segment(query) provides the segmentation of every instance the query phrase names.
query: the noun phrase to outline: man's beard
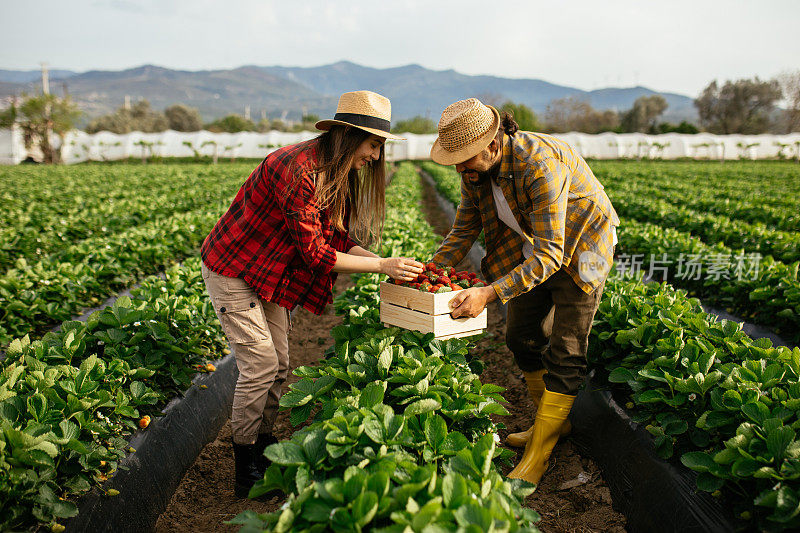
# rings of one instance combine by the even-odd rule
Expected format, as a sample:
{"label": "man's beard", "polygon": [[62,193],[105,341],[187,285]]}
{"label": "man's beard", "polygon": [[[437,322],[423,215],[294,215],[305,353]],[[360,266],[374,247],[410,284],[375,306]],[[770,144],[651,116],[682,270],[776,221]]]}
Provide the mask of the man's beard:
{"label": "man's beard", "polygon": [[477,171],[477,178],[467,178],[467,180],[470,184],[475,186],[482,185],[486,183],[490,180],[496,180],[500,172],[501,163],[499,160],[488,169],[489,170],[483,171]]}

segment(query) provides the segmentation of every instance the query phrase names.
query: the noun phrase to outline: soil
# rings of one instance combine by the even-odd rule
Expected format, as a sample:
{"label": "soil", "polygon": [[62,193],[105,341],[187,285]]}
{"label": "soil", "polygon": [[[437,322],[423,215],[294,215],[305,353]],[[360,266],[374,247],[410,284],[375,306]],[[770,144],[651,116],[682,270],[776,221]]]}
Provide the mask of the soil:
{"label": "soil", "polygon": [[[545,533],[568,532],[625,532],[625,516],[614,510],[610,492],[598,468],[589,458],[581,456],[567,438],[560,441],[552,453],[552,467],[545,475],[537,491],[527,499],[526,504],[540,513],[542,520],[536,525]],[[265,502],[238,499],[232,494],[233,466],[230,424],[226,423],[215,440],[206,446],[186,475],[156,525],[157,533],[235,532],[240,526],[225,525],[224,521],[229,520],[245,509],[262,513],[276,510],[283,504],[283,498],[277,497]],[[504,396],[511,416],[496,417],[495,421],[508,426],[499,433],[503,440],[508,433],[525,430],[533,421],[535,410],[529,398],[523,378],[504,342],[505,324],[498,302],[489,305],[489,322],[486,336],[478,342],[475,352],[486,364],[481,380],[507,387]],[[330,330],[341,322],[329,306],[327,313],[320,317],[299,309],[293,320],[293,329],[289,336],[292,368],[314,364],[331,341]],[[449,223],[437,207],[433,190],[426,186],[424,206],[430,224],[442,235],[449,229]],[[279,439],[288,439],[296,429],[288,421],[288,411],[281,411],[276,422],[275,433]],[[335,290],[341,291],[351,284],[349,276],[339,276]],[[476,267],[465,262],[456,268],[477,271]],[[291,374],[283,390],[299,378]],[[514,464],[522,457],[519,450]],[[504,473],[512,470],[509,464]]]}
{"label": "soil", "polygon": [[[237,498],[233,493],[234,464],[231,440],[231,430],[229,420],[223,427],[214,441],[205,446],[193,465],[186,474],[165,511],[159,518],[156,525],[156,533],[237,532],[241,526],[223,524],[243,511],[248,510],[264,513],[278,509],[284,502],[284,497],[276,497],[264,502]],[[331,329],[341,323],[341,318],[333,314],[333,306],[329,305],[322,317],[299,308],[292,320],[292,330],[289,335],[289,349],[291,370],[301,366],[310,366],[318,361],[327,347],[332,344]],[[292,426],[289,420],[289,411],[280,411],[273,431],[279,440],[289,439],[297,428]],[[344,275],[338,278],[334,290],[337,295],[351,285],[350,276]],[[284,387],[284,391],[300,378],[290,373]]]}

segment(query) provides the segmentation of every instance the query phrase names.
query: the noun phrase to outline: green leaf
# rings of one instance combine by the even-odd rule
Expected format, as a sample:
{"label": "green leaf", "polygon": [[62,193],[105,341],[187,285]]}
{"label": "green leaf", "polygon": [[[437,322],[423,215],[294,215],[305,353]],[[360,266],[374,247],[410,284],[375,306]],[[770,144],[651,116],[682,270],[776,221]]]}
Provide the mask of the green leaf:
{"label": "green leaf", "polygon": [[697,485],[698,489],[708,492],[713,492],[721,488],[724,484],[724,480],[713,475],[707,472],[703,472],[698,475],[697,480]]}
{"label": "green leaf", "polygon": [[632,371],[626,368],[621,367],[617,367],[610,373],[608,378],[609,382],[614,383],[626,383],[630,381],[635,381],[635,376]]}
{"label": "green leaf", "polygon": [[376,381],[369,384],[360,392],[358,400],[359,402],[359,407],[365,407],[369,408],[374,406],[383,402],[386,386],[386,382],[382,381]]}
{"label": "green leaf", "polygon": [[441,403],[433,399],[427,398],[419,400],[408,405],[408,406],[405,410],[404,414],[407,418],[427,412],[435,411],[441,408]]}
{"label": "green leaf", "polygon": [[795,439],[795,431],[790,427],[782,426],[768,433],[766,439],[767,448],[775,461],[780,461],[784,458],[784,454],[787,448]]}
{"label": "green leaf", "polygon": [[455,509],[459,507],[468,500],[468,491],[467,484],[462,475],[450,471],[444,478],[442,488],[442,492],[445,506],[450,509]]}
{"label": "green leaf", "polygon": [[447,425],[444,419],[440,415],[435,415],[427,418],[424,423],[424,431],[426,439],[434,451],[438,451],[445,438],[447,435]]}
{"label": "green leaf", "polygon": [[741,410],[746,416],[755,422],[761,424],[771,415],[768,407],[759,401],[755,402],[750,402],[742,406]]}
{"label": "green leaf", "polygon": [[703,452],[689,452],[681,455],[681,463],[688,468],[698,472],[706,472],[717,468],[717,464],[711,456],[710,454]]}
{"label": "green leaf", "polygon": [[281,397],[279,404],[282,407],[294,408],[305,405],[313,399],[313,394],[296,390],[290,390]]}
{"label": "green leaf", "polygon": [[360,493],[353,502],[352,510],[352,514],[358,526],[365,527],[374,517],[378,509],[378,496],[374,492],[368,491]]}
{"label": "green leaf", "polygon": [[458,432],[450,432],[445,438],[441,445],[440,452],[446,455],[454,455],[469,446],[469,442],[465,436]]}
{"label": "green leaf", "polygon": [[325,432],[323,429],[319,428],[308,433],[304,438],[302,446],[307,464],[313,469],[326,458],[325,447],[326,443],[325,438]]}
{"label": "green leaf", "polygon": [[265,449],[265,456],[274,463],[287,466],[298,466],[305,463],[305,458],[302,447],[293,441],[289,441],[270,445]]}
{"label": "green leaf", "polygon": [[486,532],[490,530],[493,524],[493,518],[490,510],[477,504],[471,502],[462,505],[455,511],[454,516],[458,524],[462,527],[476,526],[482,531]]}

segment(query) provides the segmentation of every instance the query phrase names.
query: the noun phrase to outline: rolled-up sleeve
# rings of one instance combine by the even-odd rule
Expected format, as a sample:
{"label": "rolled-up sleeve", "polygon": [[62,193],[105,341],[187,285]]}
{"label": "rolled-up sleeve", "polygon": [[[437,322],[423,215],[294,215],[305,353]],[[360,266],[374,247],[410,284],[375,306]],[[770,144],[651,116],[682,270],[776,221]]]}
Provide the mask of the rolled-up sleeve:
{"label": "rolled-up sleeve", "polygon": [[320,211],[314,197],[314,188],[312,176],[309,172],[303,172],[293,192],[282,198],[278,202],[294,244],[301,258],[312,272],[321,275],[330,274],[336,262],[336,249],[327,242],[324,237]]}
{"label": "rolled-up sleeve", "polygon": [[555,159],[546,159],[532,174],[526,184],[526,190],[532,200],[532,207],[530,215],[530,221],[533,232],[532,239],[533,251],[532,255],[506,275],[498,279],[492,284],[501,300],[505,302],[532,289],[543,282],[560,269],[564,259],[565,231],[567,204],[571,173],[564,163]]}

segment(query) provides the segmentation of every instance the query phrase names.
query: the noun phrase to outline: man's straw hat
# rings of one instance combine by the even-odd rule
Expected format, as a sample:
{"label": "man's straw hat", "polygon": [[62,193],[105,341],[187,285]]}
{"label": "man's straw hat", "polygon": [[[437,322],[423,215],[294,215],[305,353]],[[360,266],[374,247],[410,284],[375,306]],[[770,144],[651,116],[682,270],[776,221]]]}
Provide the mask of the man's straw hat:
{"label": "man's straw hat", "polygon": [[499,113],[492,106],[484,105],[476,97],[456,102],[445,109],[438,124],[438,136],[431,149],[431,158],[436,162],[443,165],[452,165],[461,163],[475,156],[488,146],[497,133],[500,123]]}
{"label": "man's straw hat", "polygon": [[384,138],[403,140],[405,139],[390,133],[391,107],[389,99],[374,92],[362,90],[342,94],[339,100],[336,114],[333,119],[321,120],[315,124],[316,129],[327,131],[334,125],[353,126]]}

